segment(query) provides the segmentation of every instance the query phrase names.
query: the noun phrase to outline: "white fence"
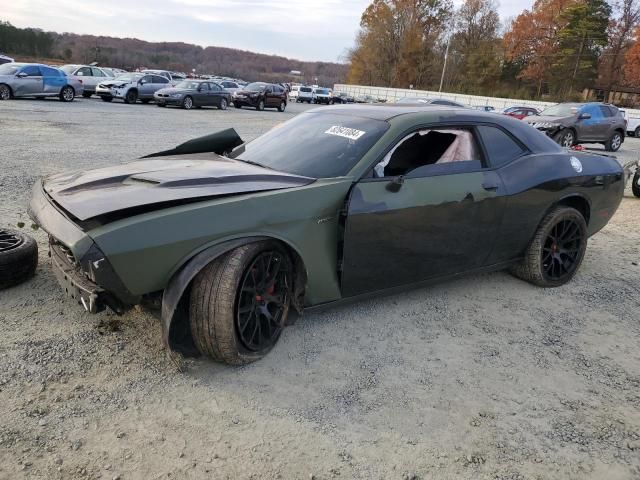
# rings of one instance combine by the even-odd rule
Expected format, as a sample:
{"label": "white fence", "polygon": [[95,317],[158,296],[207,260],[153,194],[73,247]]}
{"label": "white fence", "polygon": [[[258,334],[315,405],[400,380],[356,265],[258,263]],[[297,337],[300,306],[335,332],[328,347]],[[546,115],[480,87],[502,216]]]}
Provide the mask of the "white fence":
{"label": "white fence", "polygon": [[[462,94],[409,89],[403,89],[355,85],[341,84],[334,85],[334,92],[344,92],[354,96],[365,95],[369,95],[377,99],[378,98],[384,99],[388,102],[392,102],[400,98],[407,97],[441,97],[474,107],[487,105],[492,106],[498,110],[513,106],[526,106],[543,109],[556,103],[548,102],[492,97],[477,96]],[[640,119],[640,110],[634,109],[624,109],[629,118]]]}

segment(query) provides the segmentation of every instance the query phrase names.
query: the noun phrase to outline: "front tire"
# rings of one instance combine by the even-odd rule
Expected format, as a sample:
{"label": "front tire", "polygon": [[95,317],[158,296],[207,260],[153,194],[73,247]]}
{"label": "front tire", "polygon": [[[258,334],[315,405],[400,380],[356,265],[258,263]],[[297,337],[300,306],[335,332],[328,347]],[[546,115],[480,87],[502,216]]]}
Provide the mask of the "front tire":
{"label": "front tire", "polygon": [[71,102],[74,100],[75,96],[75,92],[73,88],[69,86],[66,86],[62,88],[62,89],[59,96],[60,101],[65,102]]}
{"label": "front tire", "polygon": [[544,218],[526,251],[524,259],[518,264],[514,265],[510,270],[513,275],[535,285],[543,287],[557,287],[565,284],[571,280],[577,271],[585,255],[587,244],[587,224],[581,213],[571,207],[557,207]]}
{"label": "front tire", "polygon": [[186,110],[191,110],[189,109],[193,108],[193,101],[192,97],[188,96],[186,96],[183,100],[182,104],[182,108]]}
{"label": "front tire", "polygon": [[606,151],[615,152],[621,147],[623,140],[622,134],[616,130],[609,139],[604,145]]}
{"label": "front tire", "polygon": [[111,102],[113,101],[113,97],[111,96],[101,96],[102,101],[107,102]]}
{"label": "front tire", "polygon": [[640,171],[640,167],[638,167],[639,170],[636,171],[632,180],[632,192],[635,197],[640,197]]}
{"label": "front tire", "polygon": [[574,132],[570,129],[564,129],[559,132],[553,137],[554,141],[564,148],[569,148],[575,144],[575,136]]}
{"label": "front tire", "polygon": [[137,91],[133,90],[129,90],[126,95],[124,99],[124,103],[129,104],[135,104],[137,101],[138,96]]}
{"label": "front tire", "polygon": [[257,242],[237,248],[213,261],[196,276],[191,289],[189,318],[191,331],[196,347],[201,353],[221,362],[233,365],[248,364],[265,356],[277,342],[285,325],[291,301],[289,288],[292,284],[292,264],[288,254],[275,242]]}

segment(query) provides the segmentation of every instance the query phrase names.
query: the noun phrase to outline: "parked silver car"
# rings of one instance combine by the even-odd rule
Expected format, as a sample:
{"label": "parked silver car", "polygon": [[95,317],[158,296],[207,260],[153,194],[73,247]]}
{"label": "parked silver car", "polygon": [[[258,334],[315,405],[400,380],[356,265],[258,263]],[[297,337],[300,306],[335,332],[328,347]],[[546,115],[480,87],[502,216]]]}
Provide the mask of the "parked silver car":
{"label": "parked silver car", "polygon": [[58,97],[61,101],[68,102],[73,101],[75,96],[83,94],[83,85],[76,80],[66,76],[64,72],[59,69],[40,64],[13,63],[0,64],[0,100],[6,100],[17,97]]}
{"label": "parked silver car", "polygon": [[166,88],[172,86],[166,77],[154,74],[134,73],[127,73],[112,79],[98,84],[96,88],[96,93],[104,102],[111,102],[114,98],[121,99],[127,104],[136,103],[138,99],[143,103],[149,103],[154,97],[154,93],[161,88]]}
{"label": "parked silver car", "polygon": [[165,70],[146,69],[141,71],[140,73],[158,75],[164,77],[168,79],[172,86],[175,86],[179,82],[187,78],[179,74]]}
{"label": "parked silver car", "polygon": [[112,77],[110,75],[99,67],[94,66],[69,64],[61,67],[60,69],[69,77],[77,79],[83,86],[83,97],[88,98],[95,94],[96,85]]}

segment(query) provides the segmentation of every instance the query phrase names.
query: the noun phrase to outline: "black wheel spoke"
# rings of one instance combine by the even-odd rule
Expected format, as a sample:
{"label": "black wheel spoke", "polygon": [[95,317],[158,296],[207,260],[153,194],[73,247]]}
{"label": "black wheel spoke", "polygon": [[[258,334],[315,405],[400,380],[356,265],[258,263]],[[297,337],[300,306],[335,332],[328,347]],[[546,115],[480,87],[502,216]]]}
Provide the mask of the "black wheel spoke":
{"label": "black wheel spoke", "polygon": [[288,275],[289,270],[287,260],[277,251],[266,251],[261,253],[254,259],[245,272],[242,279],[237,299],[236,314],[236,320],[238,336],[246,348],[253,351],[260,351],[270,347],[278,338],[283,326],[282,318],[288,303],[287,294],[289,282]]}
{"label": "black wheel spoke", "polygon": [[541,260],[542,268],[546,276],[554,280],[561,280],[568,275],[571,275],[577,267],[580,253],[584,249],[583,242],[584,233],[580,224],[575,221],[571,218],[564,218],[550,228],[542,249],[541,256]]}

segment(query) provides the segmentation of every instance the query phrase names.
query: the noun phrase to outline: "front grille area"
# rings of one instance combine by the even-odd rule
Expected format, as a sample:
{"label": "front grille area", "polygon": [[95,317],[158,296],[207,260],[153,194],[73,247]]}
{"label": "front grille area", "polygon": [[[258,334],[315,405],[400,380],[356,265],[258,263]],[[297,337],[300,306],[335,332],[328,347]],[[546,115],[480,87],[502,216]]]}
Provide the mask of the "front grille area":
{"label": "front grille area", "polygon": [[76,268],[79,266],[71,250],[67,247],[63,245],[54,238],[53,237],[49,237],[50,248],[55,249],[63,255],[67,260],[70,266]]}

